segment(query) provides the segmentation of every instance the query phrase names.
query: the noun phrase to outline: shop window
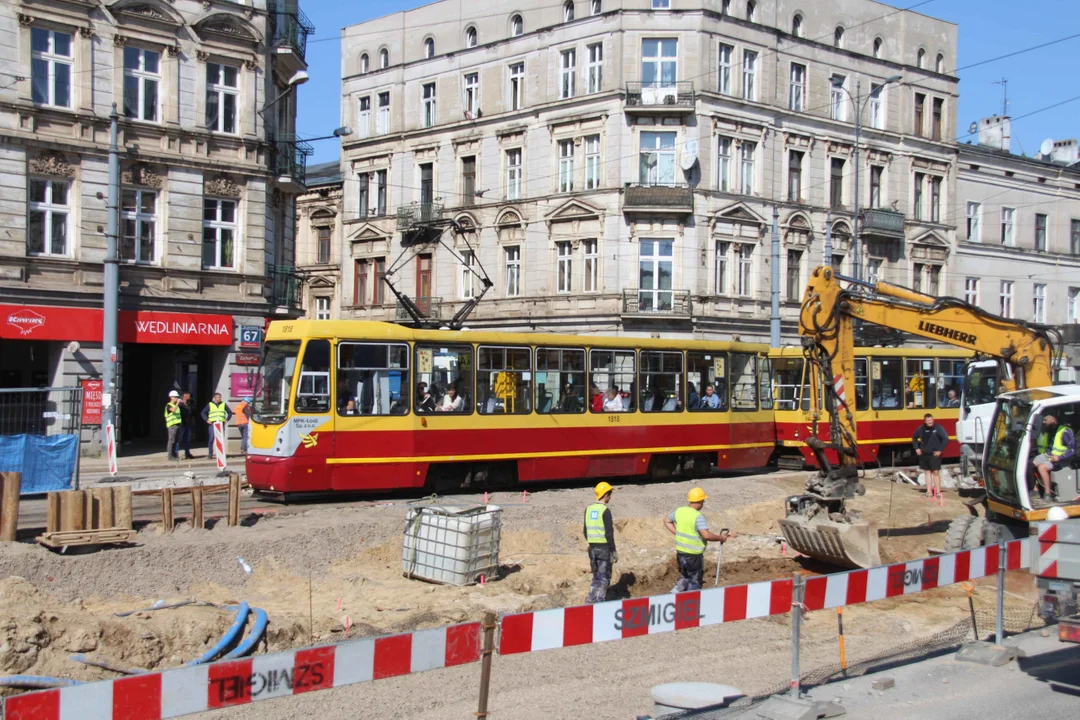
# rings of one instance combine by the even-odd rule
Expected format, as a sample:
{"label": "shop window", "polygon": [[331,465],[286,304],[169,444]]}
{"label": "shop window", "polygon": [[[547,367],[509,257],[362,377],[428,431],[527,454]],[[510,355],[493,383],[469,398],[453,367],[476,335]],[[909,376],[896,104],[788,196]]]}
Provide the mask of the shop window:
{"label": "shop window", "polygon": [[417,344],[416,351],[415,371],[417,383],[417,397],[415,401],[418,410],[423,406],[425,391],[430,395],[435,411],[468,414],[472,412],[473,354],[472,347],[467,345],[454,346],[424,345]]}
{"label": "shop window", "polygon": [[366,344],[342,342],[338,346],[337,396],[336,400],[338,415],[405,415],[408,411],[407,391],[409,386],[408,345]]}
{"label": "shop window", "polygon": [[308,341],[305,348],[296,397],[295,407],[298,413],[324,413],[330,411],[330,344],[328,340],[317,339]]}
{"label": "shop window", "polygon": [[871,370],[872,406],[874,410],[902,408],[903,367],[901,359],[895,358],[870,359]]}
{"label": "shop window", "polygon": [[936,392],[935,359],[926,359],[910,358],[905,360],[905,408],[910,409],[931,409],[935,407]]}
{"label": "shop window", "polygon": [[945,408],[960,408],[964,387],[964,381],[966,374],[966,361],[962,359],[938,359],[938,370],[937,385],[938,407]]}
{"label": "shop window", "polygon": [[602,412],[633,412],[636,408],[636,389],[635,356],[634,351],[592,350],[590,354],[590,382],[604,393]]}
{"label": "shop window", "polygon": [[731,353],[731,375],[732,391],[731,404],[734,411],[749,411],[758,409],[758,395],[757,374],[758,356],[742,353]]}
{"label": "shop window", "polygon": [[681,352],[642,351],[640,355],[641,393],[641,407],[643,412],[676,412],[684,409],[681,393],[683,370],[683,357]]}
{"label": "shop window", "polygon": [[536,348],[536,407],[538,413],[564,414],[583,413],[588,403],[593,403],[594,409],[602,409],[602,399],[598,408],[594,396],[602,395],[602,391],[595,384],[586,394],[585,351],[580,349]]}
{"label": "shop window", "polygon": [[531,410],[531,387],[532,379],[530,350],[526,348],[480,347],[477,352],[477,411],[482,414],[528,414]]}
{"label": "shop window", "polygon": [[723,353],[688,352],[686,357],[687,375],[687,409],[695,411],[728,411],[729,405],[727,374],[727,355]]}

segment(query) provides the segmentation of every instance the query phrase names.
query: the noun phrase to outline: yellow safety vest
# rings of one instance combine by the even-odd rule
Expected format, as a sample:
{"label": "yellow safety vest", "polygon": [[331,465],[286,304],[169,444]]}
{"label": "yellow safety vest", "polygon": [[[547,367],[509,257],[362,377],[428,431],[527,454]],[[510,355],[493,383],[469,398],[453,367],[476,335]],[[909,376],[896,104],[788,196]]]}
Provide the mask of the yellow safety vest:
{"label": "yellow safety vest", "polygon": [[167,428],[180,425],[182,421],[180,408],[180,404],[171,402],[166,405],[164,415]]}
{"label": "yellow safety vest", "polygon": [[209,423],[226,422],[227,417],[226,408],[227,407],[225,402],[216,404],[212,402],[208,403],[209,408],[208,415]]}
{"label": "yellow safety vest", "polygon": [[[1054,437],[1052,450],[1050,454],[1059,457],[1068,452],[1068,448],[1063,439],[1066,430],[1065,426],[1059,426]],[[1038,439],[1037,445],[1039,452],[1045,454],[1048,446],[1048,437],[1046,433],[1041,433]]]}
{"label": "yellow safety vest", "polygon": [[696,520],[702,513],[692,508],[687,506],[678,508],[675,513],[676,538],[675,542],[677,552],[688,554],[703,554],[707,544],[701,537],[696,528]]}
{"label": "yellow safety vest", "polygon": [[585,511],[585,525],[587,540],[589,544],[607,544],[606,532],[603,519],[603,515],[607,507],[604,503],[597,502],[589,505]]}

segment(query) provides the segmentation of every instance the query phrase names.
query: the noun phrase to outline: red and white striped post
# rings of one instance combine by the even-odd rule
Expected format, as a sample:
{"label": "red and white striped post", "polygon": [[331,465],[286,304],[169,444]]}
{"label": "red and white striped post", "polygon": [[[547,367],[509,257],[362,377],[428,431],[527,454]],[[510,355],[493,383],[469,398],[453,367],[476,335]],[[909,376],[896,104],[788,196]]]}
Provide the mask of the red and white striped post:
{"label": "red and white striped post", "polygon": [[114,427],[111,423],[106,426],[107,456],[110,475],[116,477],[118,470],[117,466],[116,449]]}
{"label": "red and white striped post", "polygon": [[217,468],[220,471],[226,468],[227,462],[225,448],[225,431],[224,424],[220,422],[213,423],[214,443],[214,452]]}

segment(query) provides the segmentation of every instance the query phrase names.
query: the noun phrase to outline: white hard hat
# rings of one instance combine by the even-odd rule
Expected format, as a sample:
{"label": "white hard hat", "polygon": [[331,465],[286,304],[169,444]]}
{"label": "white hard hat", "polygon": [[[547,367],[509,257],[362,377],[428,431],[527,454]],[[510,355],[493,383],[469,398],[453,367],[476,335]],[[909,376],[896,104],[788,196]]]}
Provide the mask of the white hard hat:
{"label": "white hard hat", "polygon": [[1049,509],[1047,513],[1047,520],[1053,522],[1058,522],[1067,520],[1069,516],[1065,509],[1058,506],[1056,506]]}
{"label": "white hard hat", "polygon": [[179,393],[175,390],[171,390],[168,395],[170,398],[175,397],[180,397]]}

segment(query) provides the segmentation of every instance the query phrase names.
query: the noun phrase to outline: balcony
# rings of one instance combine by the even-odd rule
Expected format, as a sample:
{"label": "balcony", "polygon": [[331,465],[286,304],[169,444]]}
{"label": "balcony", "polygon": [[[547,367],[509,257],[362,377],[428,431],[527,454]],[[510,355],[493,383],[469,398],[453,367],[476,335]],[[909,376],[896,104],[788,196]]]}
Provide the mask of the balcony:
{"label": "balcony", "polygon": [[[413,299],[413,301],[417,308],[425,317],[437,320],[442,319],[442,302],[440,297],[422,297]],[[406,324],[413,322],[413,319],[399,300],[396,305],[395,316],[395,322]]]}
{"label": "balcony", "polygon": [[429,202],[416,202],[398,207],[397,212],[397,230],[406,231],[414,228],[419,225],[439,222],[443,220],[444,204],[443,199],[435,199]]}
{"label": "balcony", "polygon": [[687,215],[693,213],[693,189],[684,184],[664,184],[639,183],[627,184],[624,189],[623,210],[625,214],[650,214]]}
{"label": "balcony", "polygon": [[302,278],[298,275],[294,266],[288,265],[278,265],[268,264],[267,269],[267,279],[271,292],[271,303],[276,306],[298,311],[302,304]]}
{"label": "balcony", "polygon": [[692,304],[689,290],[646,290],[629,288],[623,290],[622,307],[622,315],[627,316],[646,316],[679,317],[689,318],[692,314]]}
{"label": "balcony", "polygon": [[646,115],[651,114],[661,115],[684,114],[693,114],[695,106],[694,84],[688,81],[658,84],[654,83],[644,83],[639,81],[626,83],[624,111],[630,114]]}
{"label": "balcony", "polygon": [[874,237],[882,239],[905,240],[905,233],[904,229],[905,217],[902,212],[877,208],[864,210],[861,217],[860,235],[868,237]]}
{"label": "balcony", "polygon": [[306,189],[306,158],[313,154],[313,150],[309,144],[298,140],[293,135],[282,135],[274,138],[272,142],[273,149],[271,170],[276,181],[283,191],[291,193],[303,193]]}
{"label": "balcony", "polygon": [[280,74],[286,78],[301,70],[306,70],[306,47],[308,36],[314,32],[314,27],[298,6],[297,0],[271,0],[268,4],[271,38],[274,60],[279,67]]}

